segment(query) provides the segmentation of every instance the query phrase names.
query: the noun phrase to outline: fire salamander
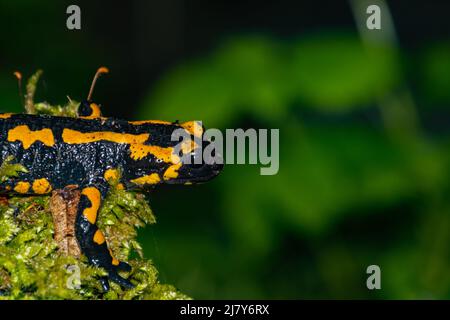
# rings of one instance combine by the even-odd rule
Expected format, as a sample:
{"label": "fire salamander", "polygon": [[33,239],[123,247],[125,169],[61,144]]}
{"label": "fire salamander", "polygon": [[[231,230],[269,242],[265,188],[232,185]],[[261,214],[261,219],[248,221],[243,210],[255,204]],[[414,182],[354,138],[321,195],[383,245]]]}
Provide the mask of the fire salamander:
{"label": "fire salamander", "polygon": [[[204,129],[194,130],[198,123],[193,121],[183,123],[159,121],[129,121],[102,117],[99,106],[90,100],[90,93],[88,99],[79,105],[77,118],[42,115],[0,113],[0,162],[13,155],[16,162],[24,166],[28,170],[0,184],[0,194],[45,195],[68,186],[74,186],[80,190],[81,194],[75,222],[75,235],[81,251],[92,265],[103,268],[107,271],[109,279],[126,288],[133,287],[132,283],[119,275],[117,271],[131,271],[130,265],[114,258],[108,247],[103,234],[96,225],[97,217],[102,201],[108,193],[108,178],[120,176],[119,187],[127,190],[144,189],[160,184],[190,184],[208,181],[219,173],[224,165],[218,164],[186,164],[173,157],[174,147],[178,142],[171,140],[172,131],[182,128],[192,136],[202,134]],[[202,152],[196,144],[182,151],[191,153]],[[109,283],[108,279],[101,279],[103,290],[109,290]]]}

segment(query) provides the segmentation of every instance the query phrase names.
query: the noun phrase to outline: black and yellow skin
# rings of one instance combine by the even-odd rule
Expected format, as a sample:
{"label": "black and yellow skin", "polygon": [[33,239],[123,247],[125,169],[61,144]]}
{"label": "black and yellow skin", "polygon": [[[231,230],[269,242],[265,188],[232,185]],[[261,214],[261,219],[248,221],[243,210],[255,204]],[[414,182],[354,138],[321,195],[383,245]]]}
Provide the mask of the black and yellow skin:
{"label": "black and yellow skin", "polygon": [[[23,114],[0,114],[0,162],[11,156],[28,170],[20,173],[18,177],[10,179],[0,184],[0,193],[12,194],[35,195],[50,194],[53,190],[62,189],[68,186],[75,186],[80,189],[81,194],[76,221],[76,236],[81,249],[91,264],[106,269],[109,275],[109,279],[127,288],[133,287],[129,281],[118,274],[119,270],[130,270],[130,266],[115,259],[108,248],[103,233],[96,227],[97,213],[109,189],[108,179],[120,177],[119,187],[126,189],[142,189],[164,183],[175,184],[192,184],[206,181],[216,176],[222,170],[222,165],[194,164],[186,164],[174,157],[174,146],[179,142],[171,140],[172,131],[182,128],[192,136],[202,134],[203,130],[194,130],[196,122],[176,123],[161,121],[129,121],[101,117],[99,106],[86,100],[80,104],[78,118]],[[195,143],[184,151],[189,153],[202,152]],[[105,290],[109,288],[109,282],[103,278],[102,283]]]}

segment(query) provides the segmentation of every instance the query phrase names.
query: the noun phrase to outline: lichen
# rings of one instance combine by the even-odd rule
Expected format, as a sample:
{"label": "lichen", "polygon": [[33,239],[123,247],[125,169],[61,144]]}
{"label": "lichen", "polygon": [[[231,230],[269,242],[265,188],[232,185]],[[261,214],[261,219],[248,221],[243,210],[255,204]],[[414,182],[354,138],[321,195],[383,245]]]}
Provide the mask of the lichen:
{"label": "lichen", "polygon": [[[22,196],[1,198],[0,205],[0,299],[191,299],[173,286],[159,283],[157,270],[150,260],[144,258],[141,246],[136,239],[137,233],[136,229],[150,223],[155,223],[155,217],[143,194],[126,191],[120,188],[117,181],[110,180],[110,191],[101,208],[98,219],[98,226],[104,233],[115,257],[128,262],[132,267],[132,272],[122,275],[129,278],[136,288],[124,290],[115,283],[111,283],[111,290],[104,294],[97,277],[107,275],[103,269],[94,267],[88,264],[84,256],[80,259],[61,253],[53,237],[54,233],[53,222],[49,206],[50,196]],[[53,106],[47,103],[33,103],[33,112],[55,115],[75,116],[77,102],[70,100],[65,106]],[[15,176],[26,169],[15,162],[13,158],[8,158],[0,165],[0,182]],[[34,75],[27,85],[28,96],[33,96],[38,76]]]}

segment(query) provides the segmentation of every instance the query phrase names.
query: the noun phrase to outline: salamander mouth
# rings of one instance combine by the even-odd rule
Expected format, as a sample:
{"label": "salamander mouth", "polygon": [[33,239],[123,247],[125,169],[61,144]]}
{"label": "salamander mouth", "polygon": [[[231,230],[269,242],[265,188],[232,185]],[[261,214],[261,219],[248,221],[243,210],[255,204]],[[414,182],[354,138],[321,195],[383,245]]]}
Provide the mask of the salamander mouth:
{"label": "salamander mouth", "polygon": [[166,182],[169,184],[193,184],[206,182],[212,179],[218,175],[223,169],[224,165],[222,164],[204,164],[200,165],[185,165],[181,167],[178,171],[178,177],[175,179],[171,179]]}

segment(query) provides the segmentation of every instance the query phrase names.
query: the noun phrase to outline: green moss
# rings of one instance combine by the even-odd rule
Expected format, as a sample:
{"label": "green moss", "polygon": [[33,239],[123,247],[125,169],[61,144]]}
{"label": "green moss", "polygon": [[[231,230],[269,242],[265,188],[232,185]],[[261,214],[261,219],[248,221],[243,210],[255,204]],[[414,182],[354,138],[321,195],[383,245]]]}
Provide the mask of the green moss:
{"label": "green moss", "polygon": [[5,182],[8,178],[17,176],[19,172],[27,172],[27,169],[21,165],[13,163],[14,156],[8,156],[3,162],[0,166],[0,182]]}
{"label": "green moss", "polygon": [[[105,234],[109,246],[117,258],[128,262],[132,267],[132,272],[122,275],[129,278],[136,287],[130,290],[123,290],[117,285],[111,282],[111,291],[102,293],[98,277],[106,274],[104,270],[89,265],[84,256],[80,259],[60,253],[53,237],[54,231],[48,196],[22,197],[12,197],[0,203],[0,299],[191,299],[170,285],[161,284],[158,279],[158,272],[151,261],[144,259],[141,246],[136,240],[137,233],[136,229],[148,223],[156,223],[155,218],[143,194],[125,191],[117,187],[117,181],[110,181],[111,189],[101,208],[98,219],[98,226]],[[77,103],[69,100],[66,106],[52,106],[46,103],[36,103],[33,108],[37,113],[71,116],[75,116]],[[21,166],[13,163],[13,159],[8,157],[0,167],[0,181],[4,181],[10,177],[16,176],[18,172],[26,170]],[[35,82],[29,83],[27,87],[34,93]],[[35,75],[31,79],[39,78]]]}

